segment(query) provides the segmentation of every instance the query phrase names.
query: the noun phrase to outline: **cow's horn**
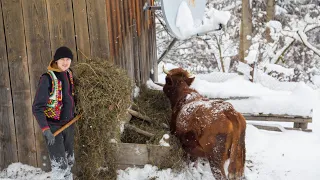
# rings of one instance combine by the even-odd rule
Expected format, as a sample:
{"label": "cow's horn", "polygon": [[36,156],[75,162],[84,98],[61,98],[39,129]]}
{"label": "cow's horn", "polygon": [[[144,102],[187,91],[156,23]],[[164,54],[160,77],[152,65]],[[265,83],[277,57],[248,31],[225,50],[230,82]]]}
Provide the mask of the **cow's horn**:
{"label": "cow's horn", "polygon": [[164,64],[163,67],[163,72],[168,75],[169,75],[169,71],[165,69]]}
{"label": "cow's horn", "polygon": [[192,78],[196,76],[192,73],[193,72],[188,71],[188,78]]}

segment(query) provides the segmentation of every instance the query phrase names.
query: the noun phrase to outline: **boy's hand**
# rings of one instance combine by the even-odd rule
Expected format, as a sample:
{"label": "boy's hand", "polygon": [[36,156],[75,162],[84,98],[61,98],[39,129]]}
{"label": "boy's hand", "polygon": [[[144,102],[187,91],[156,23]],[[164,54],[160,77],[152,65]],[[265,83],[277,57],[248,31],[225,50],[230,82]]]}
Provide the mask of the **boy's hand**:
{"label": "boy's hand", "polygon": [[55,137],[52,133],[50,129],[48,129],[43,132],[43,133],[47,141],[48,145],[53,145],[55,142]]}

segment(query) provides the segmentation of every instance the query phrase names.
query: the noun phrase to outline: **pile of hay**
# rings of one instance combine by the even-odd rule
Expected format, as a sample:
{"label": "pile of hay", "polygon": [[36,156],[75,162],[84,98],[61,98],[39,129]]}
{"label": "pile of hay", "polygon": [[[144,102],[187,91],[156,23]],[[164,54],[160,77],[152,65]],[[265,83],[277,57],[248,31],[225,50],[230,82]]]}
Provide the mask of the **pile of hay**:
{"label": "pile of hay", "polygon": [[75,148],[77,176],[80,179],[116,179],[116,154],[117,150],[116,143],[109,143],[112,141],[120,141],[120,122],[126,115],[128,107],[132,104],[131,100],[132,88],[132,81],[124,70],[118,68],[105,60],[96,59],[91,61],[76,64],[76,66],[72,68],[75,76],[76,102],[76,106],[77,112],[82,112],[82,117],[76,124],[76,139]]}
{"label": "pile of hay", "polygon": [[185,160],[185,154],[177,138],[169,133],[169,129],[163,127],[161,124],[166,124],[169,126],[171,118],[171,110],[170,103],[168,99],[162,91],[149,89],[143,86],[140,90],[138,97],[134,99],[133,109],[150,118],[153,123],[149,123],[141,120],[141,119],[133,117],[129,123],[143,130],[154,134],[155,136],[151,138],[148,137],[131,130],[125,129],[121,137],[121,142],[132,143],[148,144],[159,145],[160,140],[164,134],[169,134],[170,136],[169,142],[170,146],[170,155],[158,162],[158,164],[152,164],[161,168],[170,168],[180,170]]}

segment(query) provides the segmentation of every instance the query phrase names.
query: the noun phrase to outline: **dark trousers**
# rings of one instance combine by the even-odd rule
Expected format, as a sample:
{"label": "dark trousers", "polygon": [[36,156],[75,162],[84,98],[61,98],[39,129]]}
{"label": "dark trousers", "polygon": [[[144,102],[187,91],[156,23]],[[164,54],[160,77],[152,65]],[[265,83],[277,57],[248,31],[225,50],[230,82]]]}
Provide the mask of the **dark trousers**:
{"label": "dark trousers", "polygon": [[[74,163],[74,125],[71,125],[71,126],[67,128],[55,137],[55,143],[52,145],[47,145],[48,149],[51,163],[52,173],[52,179],[72,179],[71,169]],[[51,132],[53,133],[55,132],[63,126],[59,125],[49,125]]]}

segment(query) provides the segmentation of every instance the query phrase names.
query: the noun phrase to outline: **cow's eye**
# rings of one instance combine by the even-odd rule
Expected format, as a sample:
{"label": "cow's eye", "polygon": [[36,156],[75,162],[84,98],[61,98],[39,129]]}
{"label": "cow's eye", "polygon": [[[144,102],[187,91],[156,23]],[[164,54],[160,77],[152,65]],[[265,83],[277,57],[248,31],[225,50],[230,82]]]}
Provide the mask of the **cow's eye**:
{"label": "cow's eye", "polygon": [[166,77],[165,81],[166,79],[166,84],[168,85],[172,85],[172,79],[170,77]]}

